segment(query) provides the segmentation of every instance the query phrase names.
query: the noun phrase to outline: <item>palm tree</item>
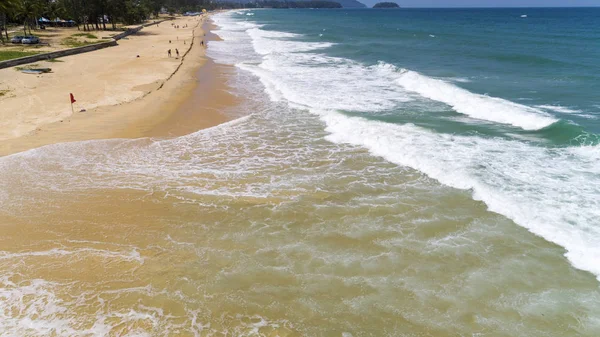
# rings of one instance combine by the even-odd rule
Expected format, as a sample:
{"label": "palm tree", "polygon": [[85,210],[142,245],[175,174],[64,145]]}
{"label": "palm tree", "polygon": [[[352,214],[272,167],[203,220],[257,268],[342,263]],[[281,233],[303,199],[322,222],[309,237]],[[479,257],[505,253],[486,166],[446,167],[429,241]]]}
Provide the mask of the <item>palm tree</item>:
{"label": "palm tree", "polygon": [[18,0],[16,8],[16,16],[21,18],[24,23],[24,34],[27,35],[27,28],[29,28],[29,32],[31,35],[31,27],[35,25],[35,21],[37,17],[41,10],[41,4],[36,0]]}
{"label": "palm tree", "polygon": [[2,31],[4,31],[7,42],[9,38],[7,29],[8,21],[8,15],[12,13],[16,6],[16,0],[4,0],[0,2],[0,39],[4,44],[4,40],[2,35]]}
{"label": "palm tree", "polygon": [[64,18],[65,14],[65,10],[63,6],[60,3],[56,2],[50,2],[45,6],[44,11],[42,14],[46,14],[46,17],[52,20],[60,17]]}

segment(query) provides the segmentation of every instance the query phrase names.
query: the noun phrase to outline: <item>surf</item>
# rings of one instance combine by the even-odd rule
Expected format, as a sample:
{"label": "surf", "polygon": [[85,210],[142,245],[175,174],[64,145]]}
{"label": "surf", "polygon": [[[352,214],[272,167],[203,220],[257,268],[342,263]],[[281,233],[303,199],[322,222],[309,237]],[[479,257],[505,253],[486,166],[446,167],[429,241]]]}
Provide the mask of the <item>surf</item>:
{"label": "surf", "polygon": [[[334,143],[361,146],[395,164],[411,167],[448,186],[472,192],[473,199],[485,202],[489,210],[503,215],[537,235],[566,249],[565,255],[575,268],[588,271],[600,278],[600,268],[594,261],[600,260],[600,251],[597,247],[600,237],[600,227],[596,221],[600,216],[600,205],[595,196],[600,195],[600,165],[597,145],[555,148],[517,139],[438,133],[431,129],[409,123],[397,124],[369,120],[369,113],[387,111],[411,102],[429,100],[448,105],[456,112],[477,120],[507,125],[530,133],[547,129],[559,121],[541,109],[468,91],[451,83],[383,62],[371,66],[347,59],[327,55],[325,46],[299,40],[298,34],[289,35],[285,32],[267,32],[253,27],[248,34],[257,54],[261,55],[261,62],[250,63],[239,60],[236,64],[240,69],[250,72],[259,78],[272,101],[288,103],[293,108],[307,111],[318,116],[324,122],[328,140]],[[349,116],[348,112],[360,111],[366,117]]]}
{"label": "surf", "polygon": [[546,114],[541,110],[499,98],[473,93],[442,80],[431,78],[410,70],[402,70],[396,81],[397,84],[410,91],[415,92],[424,97],[450,105],[457,112],[473,118],[487,121],[511,125],[526,130],[538,130],[546,127],[558,121],[558,120]]}

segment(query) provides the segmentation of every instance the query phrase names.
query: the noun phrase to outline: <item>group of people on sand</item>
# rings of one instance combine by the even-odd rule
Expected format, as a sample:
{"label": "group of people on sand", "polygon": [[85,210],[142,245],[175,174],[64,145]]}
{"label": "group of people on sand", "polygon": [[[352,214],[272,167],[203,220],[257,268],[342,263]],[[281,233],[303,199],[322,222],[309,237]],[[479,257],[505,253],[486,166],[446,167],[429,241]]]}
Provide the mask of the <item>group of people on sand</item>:
{"label": "group of people on sand", "polygon": [[[173,57],[172,56],[172,49],[168,49],[167,53],[169,58]],[[179,52],[177,48],[175,48],[176,58],[179,58]],[[178,28],[180,28],[180,26],[173,23],[171,23],[172,26],[177,29]],[[187,28],[189,24],[185,24],[183,27],[183,28]],[[201,45],[204,46],[204,42],[205,41],[201,40]],[[173,40],[169,40],[170,45],[172,41]],[[185,46],[186,42],[184,39],[184,44]],[[178,38],[177,36],[177,40],[179,40]],[[203,35],[206,36],[206,34]]]}
{"label": "group of people on sand", "polygon": [[[172,26],[177,29],[182,28],[178,25],[175,25],[174,23],[171,23]],[[187,28],[188,26],[186,23],[183,27],[183,28]]]}
{"label": "group of people on sand", "polygon": [[[168,49],[168,56],[169,58],[172,57],[172,50],[170,49]],[[179,52],[177,48],[175,48],[176,56],[177,59],[179,56]]]}
{"label": "group of people on sand", "polygon": [[[172,56],[172,49],[168,49],[167,53],[169,58],[173,57]],[[175,48],[176,58],[180,57],[179,56],[179,52],[177,48]],[[201,40],[201,46],[204,46],[204,42],[205,41]],[[169,43],[171,43],[171,40],[169,40]],[[184,40],[184,44],[185,46],[185,42]]]}

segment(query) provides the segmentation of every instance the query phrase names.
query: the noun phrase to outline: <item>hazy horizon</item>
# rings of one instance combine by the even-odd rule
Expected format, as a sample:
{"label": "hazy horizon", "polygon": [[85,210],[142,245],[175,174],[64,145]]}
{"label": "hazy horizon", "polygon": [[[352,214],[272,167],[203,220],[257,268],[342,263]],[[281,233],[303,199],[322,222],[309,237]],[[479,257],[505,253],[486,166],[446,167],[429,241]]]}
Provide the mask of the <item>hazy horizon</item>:
{"label": "hazy horizon", "polygon": [[550,0],[546,1],[532,0],[506,0],[502,1],[498,0],[403,0],[396,1],[392,0],[357,0],[370,7],[379,2],[386,1],[396,2],[399,6],[409,8],[440,8],[481,7],[503,8],[520,7],[596,7],[600,6],[600,0],[573,0],[569,1],[563,0]]}

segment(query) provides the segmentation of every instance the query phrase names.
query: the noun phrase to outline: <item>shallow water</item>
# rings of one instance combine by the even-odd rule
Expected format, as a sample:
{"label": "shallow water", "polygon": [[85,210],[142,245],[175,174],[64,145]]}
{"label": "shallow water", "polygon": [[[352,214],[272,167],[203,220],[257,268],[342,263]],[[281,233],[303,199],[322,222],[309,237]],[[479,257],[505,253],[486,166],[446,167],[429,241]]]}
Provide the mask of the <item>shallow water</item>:
{"label": "shallow water", "polygon": [[[2,278],[0,330],[7,334],[43,335],[53,331],[58,335],[246,335],[250,334],[309,335],[393,335],[520,334],[593,335],[598,331],[599,295],[595,278],[572,268],[563,257],[564,250],[536,237],[501,216],[487,211],[483,203],[472,201],[470,194],[450,189],[413,170],[398,167],[353,146],[335,145],[323,140],[318,121],[308,117],[282,131],[269,124],[283,117],[279,110],[169,141],[112,141],[59,145],[3,159],[3,181],[10,181],[3,203]],[[298,141],[309,135],[314,139],[309,145]],[[266,126],[274,132],[261,133]]]}

